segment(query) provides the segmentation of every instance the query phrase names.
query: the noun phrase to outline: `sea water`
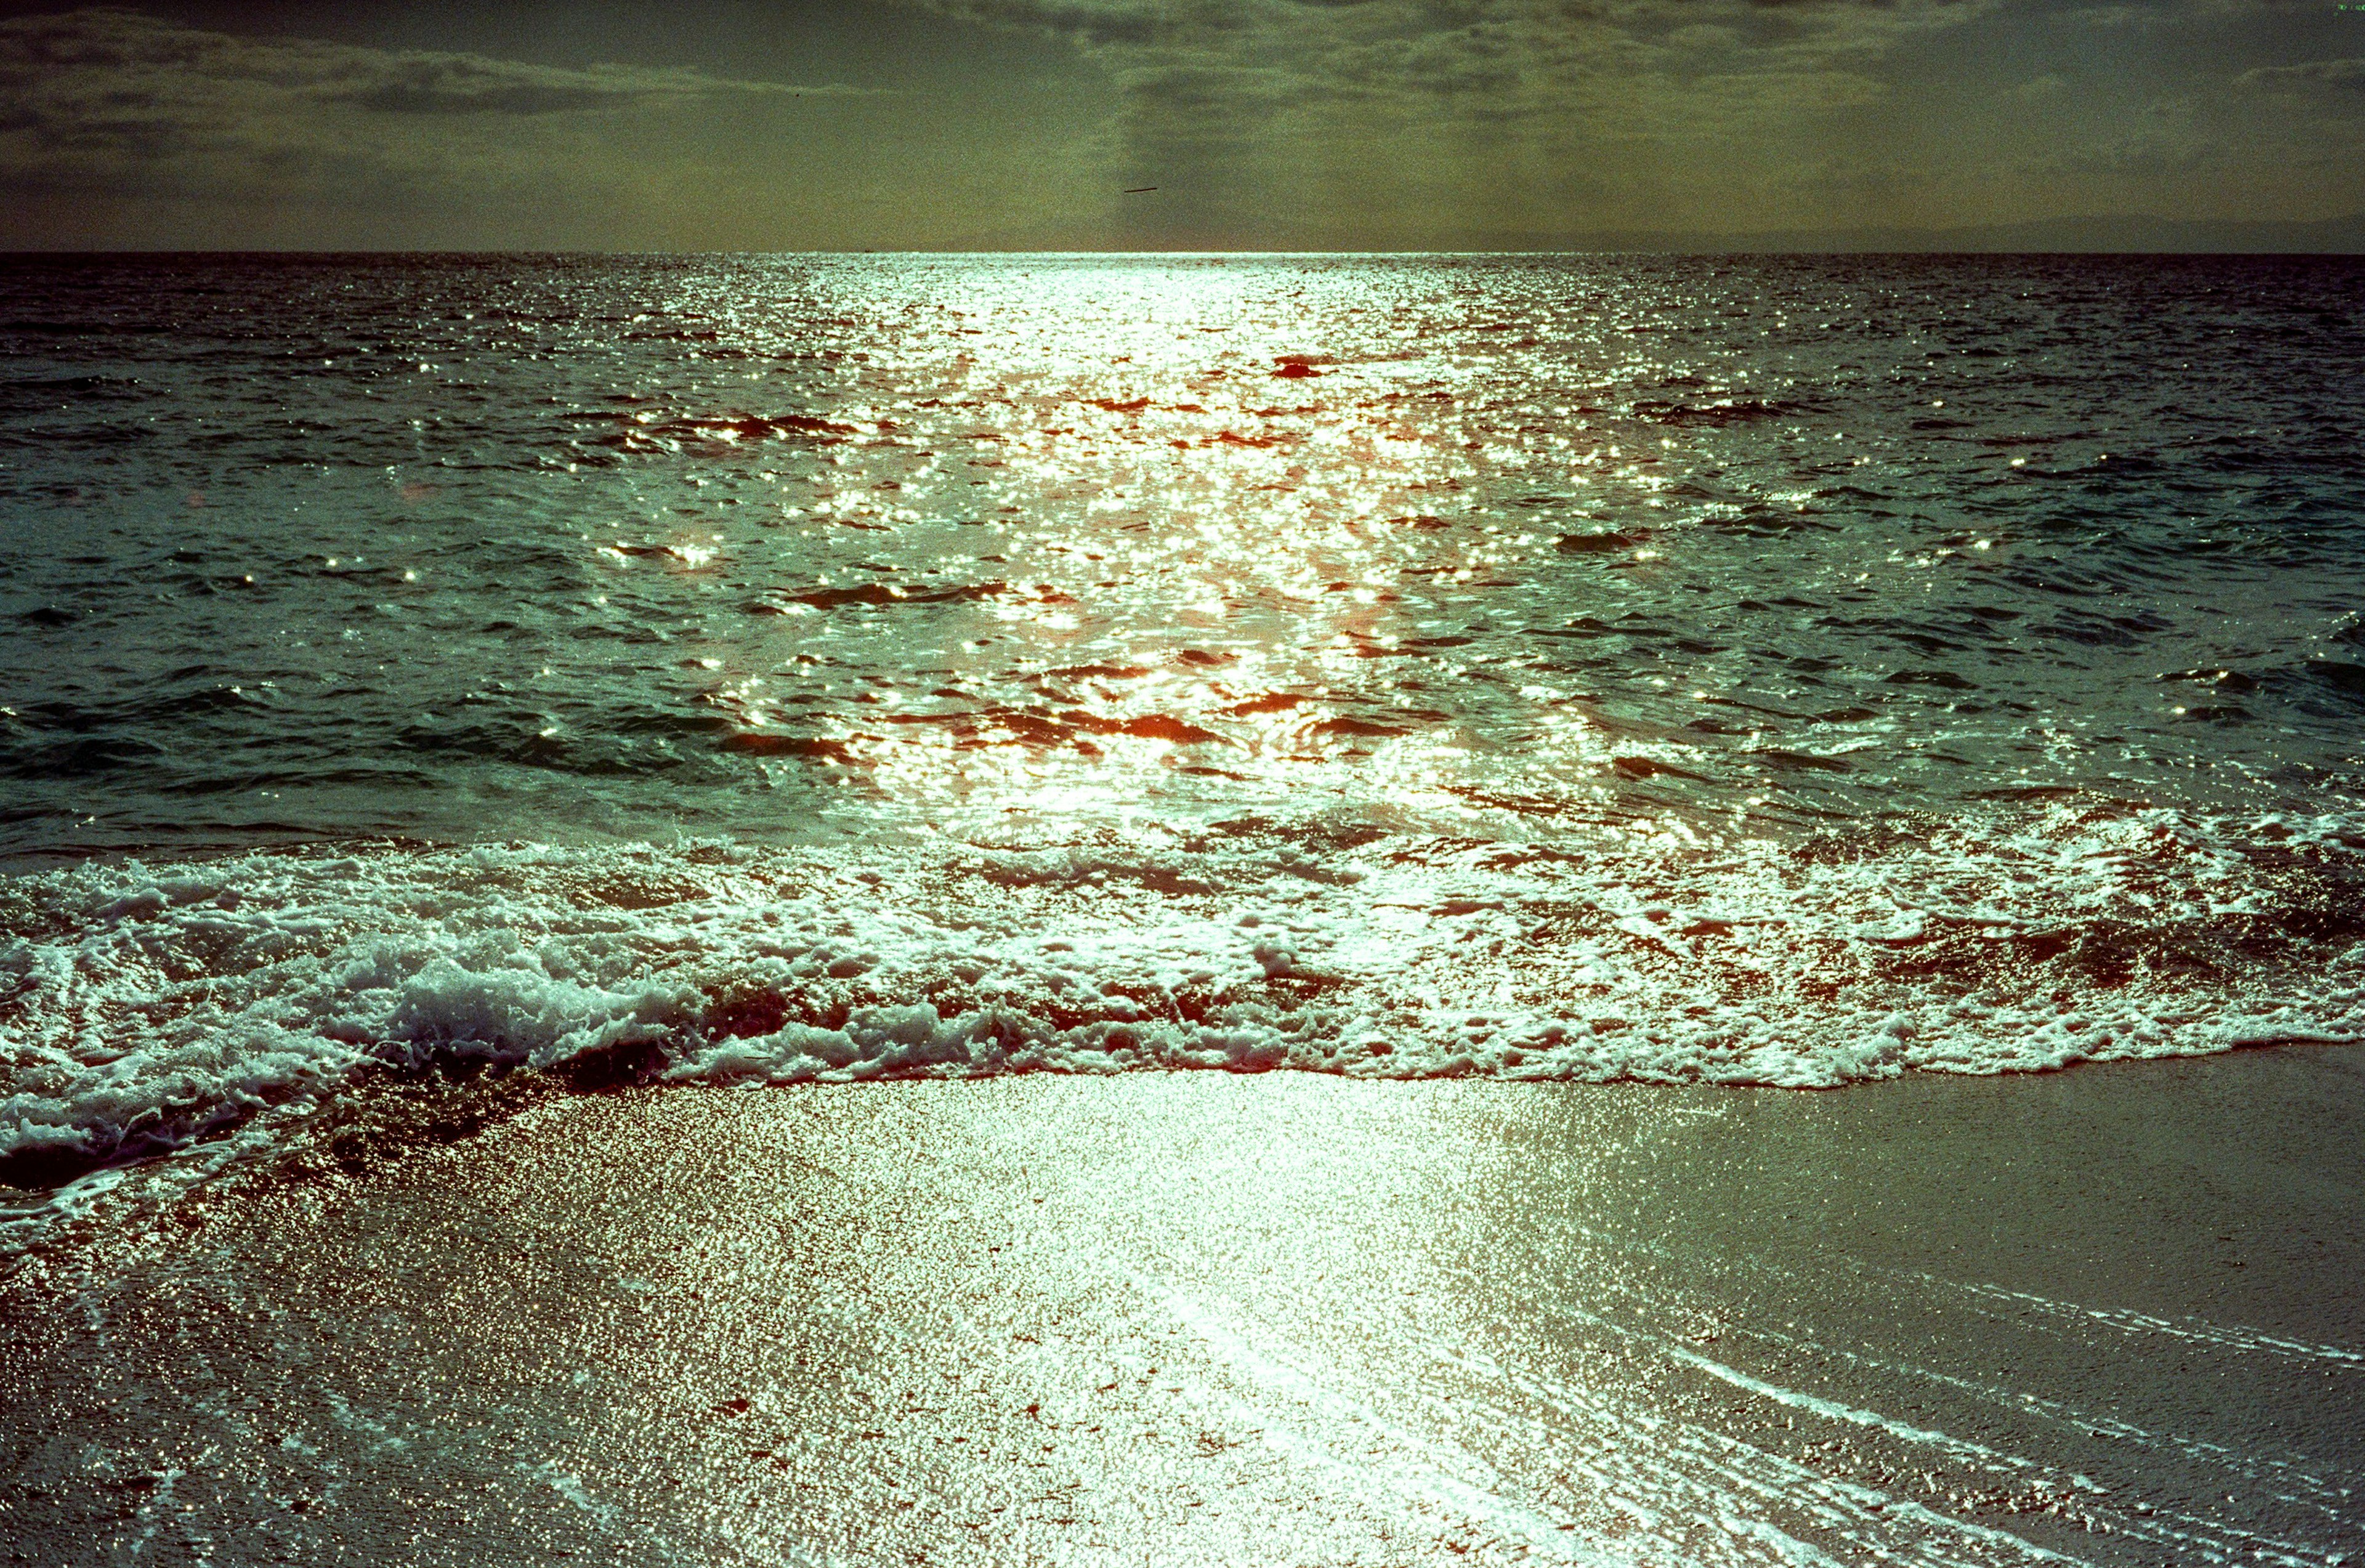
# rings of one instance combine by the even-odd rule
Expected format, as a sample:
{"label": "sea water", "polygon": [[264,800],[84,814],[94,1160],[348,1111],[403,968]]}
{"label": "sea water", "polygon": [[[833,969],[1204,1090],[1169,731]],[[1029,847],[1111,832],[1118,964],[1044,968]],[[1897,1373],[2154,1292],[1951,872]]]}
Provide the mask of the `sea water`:
{"label": "sea water", "polygon": [[39,1180],[303,1113],[386,1069],[521,1065],[593,1080],[751,1080],[1198,1068],[1802,1085],[2365,1036],[2365,266],[2350,259],[1098,256],[16,258],[0,270],[0,1150]]}

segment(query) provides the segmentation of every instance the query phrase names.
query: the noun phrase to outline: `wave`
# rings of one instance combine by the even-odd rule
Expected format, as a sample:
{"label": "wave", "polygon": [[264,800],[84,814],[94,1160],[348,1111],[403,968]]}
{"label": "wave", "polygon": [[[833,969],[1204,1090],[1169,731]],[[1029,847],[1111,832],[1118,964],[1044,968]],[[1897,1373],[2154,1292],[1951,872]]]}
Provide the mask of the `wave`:
{"label": "wave", "polygon": [[1722,845],[1678,831],[1611,834],[1584,850],[1250,823],[1205,842],[1147,850],[1112,840],[1050,849],[781,850],[723,845],[265,851],[180,864],[86,864],[0,882],[0,1159],[22,1181],[174,1148],[277,1106],[319,1104],[368,1072],[475,1065],[541,1069],[580,1081],[820,1080],[1196,1069],[1829,1087],[1918,1070],[1995,1073],[2278,1042],[2365,1039],[2365,832],[2344,818],[2230,820],[2057,805],[1974,829]]}

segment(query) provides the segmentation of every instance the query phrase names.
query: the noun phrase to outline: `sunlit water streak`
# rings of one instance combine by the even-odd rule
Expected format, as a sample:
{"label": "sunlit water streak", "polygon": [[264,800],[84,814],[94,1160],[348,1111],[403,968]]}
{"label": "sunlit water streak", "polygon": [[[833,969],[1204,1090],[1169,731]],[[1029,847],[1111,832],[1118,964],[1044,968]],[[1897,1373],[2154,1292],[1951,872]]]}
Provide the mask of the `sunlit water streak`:
{"label": "sunlit water streak", "polygon": [[25,261],[1,275],[0,848],[12,857],[0,997],[11,1089],[0,1144],[50,1159],[157,1148],[331,1092],[368,1065],[487,1058],[609,1074],[781,1077],[1204,1065],[1824,1084],[1922,1068],[1982,1071],[2359,1034],[2365,989],[2359,418],[2365,273],[2346,260],[1025,257]]}

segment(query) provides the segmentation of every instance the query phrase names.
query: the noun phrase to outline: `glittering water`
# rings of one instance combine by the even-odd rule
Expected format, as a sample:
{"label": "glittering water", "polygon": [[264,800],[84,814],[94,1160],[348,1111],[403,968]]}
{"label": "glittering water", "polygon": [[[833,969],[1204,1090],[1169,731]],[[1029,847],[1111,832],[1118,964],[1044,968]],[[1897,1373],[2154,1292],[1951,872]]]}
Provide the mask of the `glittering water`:
{"label": "glittering water", "polygon": [[367,1062],[467,1055],[708,1077],[1202,1064],[1826,1083],[1916,1067],[1990,1069],[2359,1033],[2365,976],[2365,621],[2359,621],[2365,270],[2350,260],[2017,258],[506,258],[12,262],[0,276],[0,848],[12,857],[0,1006],[16,1091],[0,1138],[41,1152],[153,1146],[327,1092]]}

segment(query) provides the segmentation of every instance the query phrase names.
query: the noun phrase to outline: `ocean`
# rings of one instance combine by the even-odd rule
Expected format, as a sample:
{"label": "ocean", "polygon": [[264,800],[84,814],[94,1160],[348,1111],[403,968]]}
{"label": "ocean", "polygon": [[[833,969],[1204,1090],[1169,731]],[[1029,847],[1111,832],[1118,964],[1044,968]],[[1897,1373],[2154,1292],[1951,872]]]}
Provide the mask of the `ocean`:
{"label": "ocean", "polygon": [[2351,258],[1396,256],[512,256],[15,258],[0,264],[0,1172],[36,1192],[149,1155],[260,1147],[367,1080],[534,1070],[576,1085],[1197,1070],[1800,1086],[2365,1036],[2365,265]]}

